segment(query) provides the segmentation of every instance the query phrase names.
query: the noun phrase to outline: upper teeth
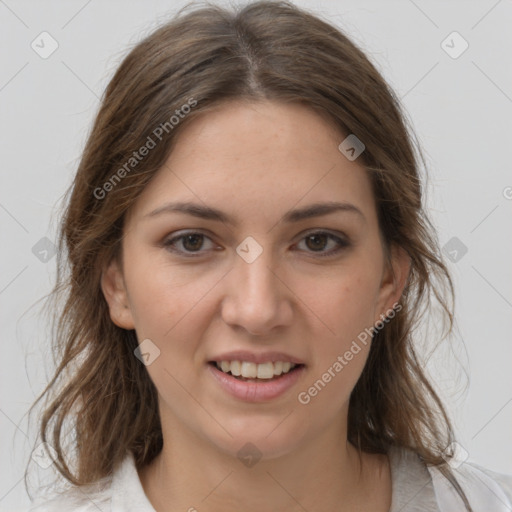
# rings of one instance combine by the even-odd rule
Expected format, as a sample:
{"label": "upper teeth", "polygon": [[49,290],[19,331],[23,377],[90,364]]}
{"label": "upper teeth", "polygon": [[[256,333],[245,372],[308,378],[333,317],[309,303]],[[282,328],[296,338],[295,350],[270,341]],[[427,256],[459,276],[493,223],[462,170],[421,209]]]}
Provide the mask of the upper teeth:
{"label": "upper teeth", "polygon": [[220,362],[216,362],[217,368],[226,373],[230,371],[233,376],[241,376],[247,378],[251,378],[270,379],[283,373],[287,373],[297,365],[293,363],[280,361],[274,362],[267,362],[259,364],[245,361],[222,361]]}

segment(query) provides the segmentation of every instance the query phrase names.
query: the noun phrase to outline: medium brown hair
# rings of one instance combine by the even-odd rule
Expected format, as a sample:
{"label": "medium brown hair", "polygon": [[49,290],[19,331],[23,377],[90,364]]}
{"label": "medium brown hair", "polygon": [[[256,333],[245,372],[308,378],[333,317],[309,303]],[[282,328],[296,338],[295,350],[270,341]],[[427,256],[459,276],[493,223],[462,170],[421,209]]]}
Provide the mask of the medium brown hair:
{"label": "medium brown hair", "polygon": [[[53,298],[62,305],[57,313],[53,352],[59,356],[55,374],[32,407],[46,396],[39,429],[42,440],[56,449],[55,466],[66,480],[79,487],[108,476],[130,450],[138,469],[150,463],[163,447],[156,390],[144,365],[133,355],[138,343],[135,333],[113,325],[100,285],[102,271],[120,252],[125,214],[168,157],[181,129],[196,118],[227,100],[295,102],[314,108],[343,134],[355,134],[366,146],[358,160],[368,171],[376,203],[380,232],[387,250],[394,244],[406,250],[411,260],[409,279],[394,319],[374,335],[366,365],[349,399],[348,438],[359,451],[385,454],[392,445],[413,450],[428,464],[438,466],[471,508],[442,454],[453,440],[453,431],[443,404],[424,373],[415,346],[413,332],[435,298],[453,330],[453,285],[439,250],[437,236],[423,208],[420,163],[426,163],[398,99],[366,55],[336,27],[286,1],[260,1],[232,10],[209,4],[189,11],[189,6],[134,47],[124,59],[106,89],[69,193],[59,239],[58,272]],[[167,121],[167,130],[142,160],[125,167],[131,156]],[[66,421],[72,426],[76,469],[69,467],[63,442]],[[176,111],[192,102],[197,102],[176,124],[168,122]]]}

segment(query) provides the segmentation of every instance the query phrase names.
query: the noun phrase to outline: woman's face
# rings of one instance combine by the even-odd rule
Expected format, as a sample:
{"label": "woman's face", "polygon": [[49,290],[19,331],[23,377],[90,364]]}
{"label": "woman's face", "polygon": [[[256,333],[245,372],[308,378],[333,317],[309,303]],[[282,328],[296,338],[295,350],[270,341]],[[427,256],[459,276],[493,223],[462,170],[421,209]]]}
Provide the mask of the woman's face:
{"label": "woman's face", "polygon": [[[371,339],[361,334],[374,325],[399,300],[408,268],[407,259],[394,251],[395,281],[385,263],[370,182],[359,161],[349,161],[337,148],[344,138],[312,110],[297,104],[231,102],[195,120],[181,132],[174,151],[130,210],[126,220],[122,269],[112,262],[101,282],[115,324],[136,331],[147,370],[158,391],[163,432],[185,432],[234,456],[248,441],[256,446],[264,457],[270,458],[287,453],[327,433],[345,434],[349,397],[364,367]],[[294,363],[298,366],[286,374],[270,377]],[[253,377],[236,378],[230,371]]]}

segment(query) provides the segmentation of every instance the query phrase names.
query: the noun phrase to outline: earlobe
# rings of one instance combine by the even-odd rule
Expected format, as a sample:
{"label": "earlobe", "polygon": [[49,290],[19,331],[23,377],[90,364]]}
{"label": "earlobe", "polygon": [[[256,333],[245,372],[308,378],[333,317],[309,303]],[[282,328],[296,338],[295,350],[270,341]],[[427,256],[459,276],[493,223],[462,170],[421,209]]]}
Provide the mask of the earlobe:
{"label": "earlobe", "polygon": [[102,272],[101,281],[101,288],[109,307],[110,317],[114,324],[121,328],[129,330],[134,329],[134,323],[129,303],[123,275],[121,270],[117,261],[113,260],[109,264]]}
{"label": "earlobe", "polygon": [[391,246],[391,262],[388,264],[381,283],[380,295],[378,303],[378,308],[376,312],[375,322],[382,319],[382,315],[387,315],[400,300],[404,289],[408,281],[411,265],[411,260],[409,254],[402,247],[396,246]]}

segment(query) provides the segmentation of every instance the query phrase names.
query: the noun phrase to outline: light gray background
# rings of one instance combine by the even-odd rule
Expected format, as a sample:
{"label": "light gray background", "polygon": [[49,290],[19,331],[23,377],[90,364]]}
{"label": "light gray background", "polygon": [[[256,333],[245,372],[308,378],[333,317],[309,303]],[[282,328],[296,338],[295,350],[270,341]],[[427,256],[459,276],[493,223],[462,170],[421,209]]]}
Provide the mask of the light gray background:
{"label": "light gray background", "polygon": [[[456,283],[458,331],[452,340],[453,354],[445,346],[436,351],[428,364],[455,421],[459,441],[473,461],[496,471],[512,473],[512,338],[512,239],[512,174],[510,165],[512,101],[512,4],[511,0],[451,1],[402,0],[390,1],[317,1],[296,2],[331,19],[364,48],[403,101],[428,158],[430,176],[426,192],[429,208],[443,245],[456,236],[469,250],[458,262],[447,261]],[[43,264],[31,249],[44,236],[54,241],[59,200],[69,184],[102,93],[118,63],[127,50],[185,2],[155,1],[32,1],[0,0],[0,78],[1,160],[0,221],[2,230],[0,288],[2,338],[0,424],[0,511],[23,510],[28,504],[22,478],[36,429],[27,425],[26,410],[49,376],[52,365],[45,322],[35,302],[51,289],[55,258]],[[42,31],[48,31],[60,46],[48,59],[42,59],[30,46]],[[455,60],[441,48],[441,42],[455,30],[469,43],[469,48]]]}

